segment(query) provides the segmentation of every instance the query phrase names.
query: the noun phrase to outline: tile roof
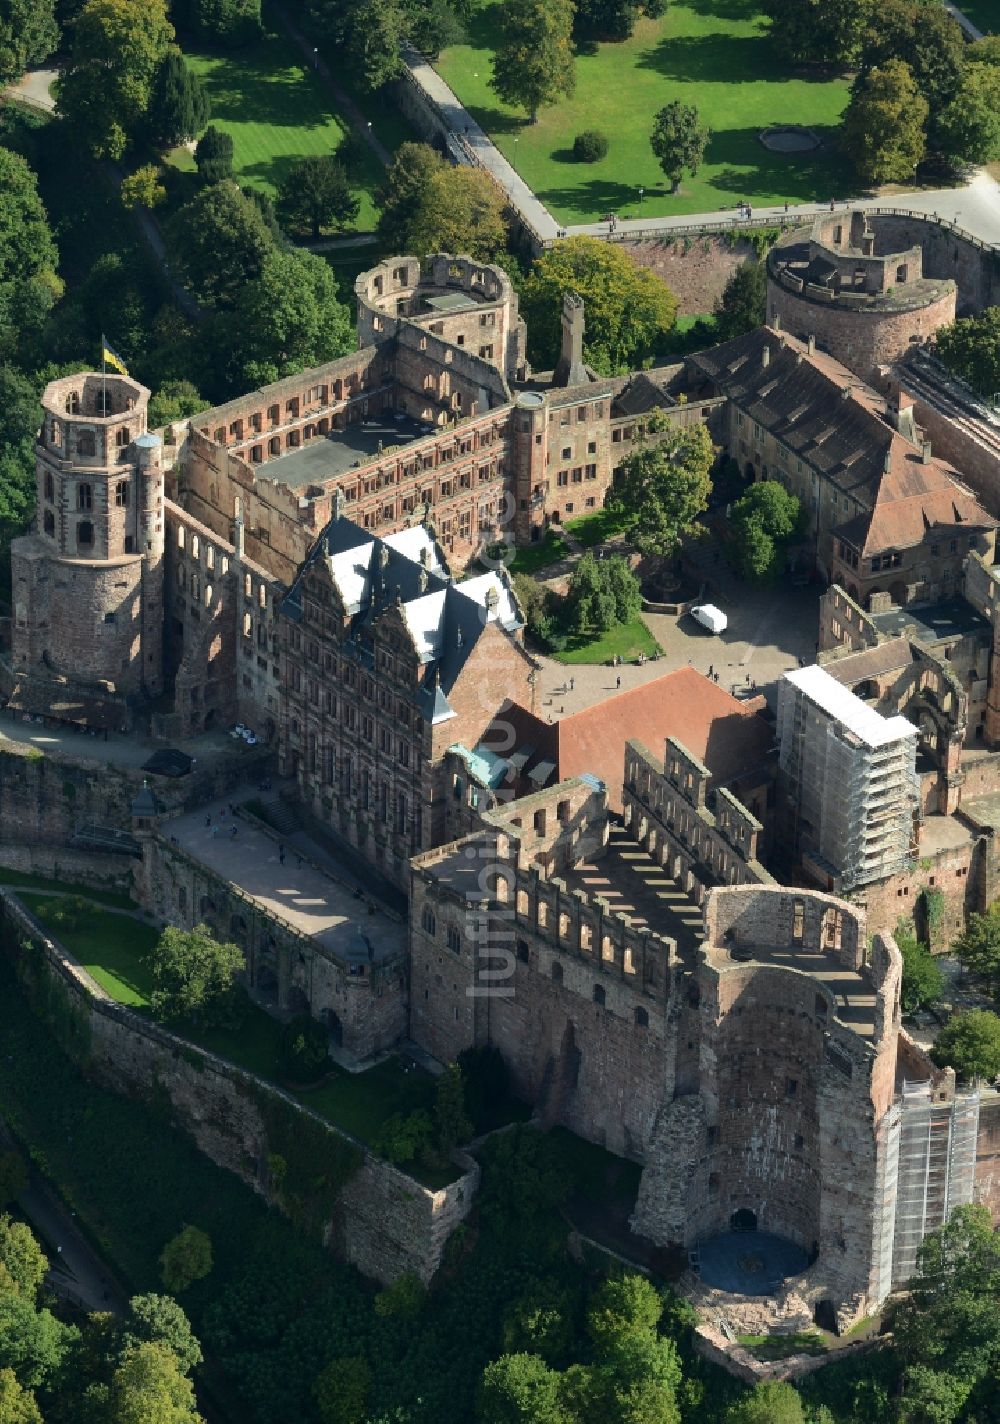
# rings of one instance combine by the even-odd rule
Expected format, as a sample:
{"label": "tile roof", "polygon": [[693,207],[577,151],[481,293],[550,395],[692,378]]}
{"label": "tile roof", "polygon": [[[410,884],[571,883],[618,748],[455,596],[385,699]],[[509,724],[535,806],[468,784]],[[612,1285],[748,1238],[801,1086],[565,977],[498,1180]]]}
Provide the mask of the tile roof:
{"label": "tile roof", "polygon": [[791,335],[765,327],[689,358],[689,368],[711,381],[752,419],[856,502],[862,510],[834,531],[864,554],[914,546],[935,526],[995,527],[996,523],[961,483],[957,470],[946,462],[924,454],[893,428],[886,401],[833,357],[810,350]]}
{"label": "tile roof", "polygon": [[540,759],[555,762],[553,781],[589,774],[606,783],[610,808],[621,811],[625,744],[630,739],[640,741],[659,756],[667,736],[674,737],[710,769],[714,785],[724,785],[761,766],[774,741],[773,729],[757,713],[765,707],[764,697],[740,701],[697,670],[686,666],[549,724],[514,703],[504,706],[495,723],[506,724],[514,730],[514,755],[521,746],[532,746],[534,755],[526,761],[527,775]]}
{"label": "tile roof", "polygon": [[872,647],[863,649],[823,663],[827,672],[839,682],[847,686],[852,686],[866,679],[903,669],[915,659],[909,640],[904,637],[898,637]]}

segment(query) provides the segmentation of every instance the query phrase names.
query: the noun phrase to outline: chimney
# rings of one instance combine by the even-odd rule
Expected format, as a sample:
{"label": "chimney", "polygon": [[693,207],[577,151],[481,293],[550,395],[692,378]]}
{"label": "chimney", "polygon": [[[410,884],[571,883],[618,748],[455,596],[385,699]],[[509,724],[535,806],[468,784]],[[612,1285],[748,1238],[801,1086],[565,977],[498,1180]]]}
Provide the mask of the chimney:
{"label": "chimney", "polygon": [[782,330],[782,320],[780,312],[776,312],[773,317],[771,324],[773,330],[778,331]]}
{"label": "chimney", "polygon": [[553,374],[553,386],[566,386],[586,383],[588,378],[583,361],[583,340],[585,328],[585,309],[582,297],[571,291],[565,291],[563,298],[561,325],[562,329],[560,357]]}
{"label": "chimney", "polygon": [[809,355],[815,355],[816,351],[816,342],[814,334],[809,334],[807,342],[807,350]]}
{"label": "chimney", "polygon": [[932,457],[932,448],[930,440],[923,440],[921,443],[921,462],[926,465],[931,463]]}
{"label": "chimney", "polygon": [[332,509],[332,515],[335,520],[339,520],[342,516],[343,496],[342,488],[338,485],[333,492]]}
{"label": "chimney", "polygon": [[913,401],[905,391],[900,389],[897,394],[891,409],[892,424],[896,430],[913,444],[918,443]]}
{"label": "chimney", "polygon": [[884,472],[888,474],[891,470],[892,458],[892,447],[891,444],[886,447],[884,458],[883,467]]}
{"label": "chimney", "polygon": [[766,369],[768,367],[770,359],[770,350],[766,343],[762,349],[761,358],[762,364],[762,368]]}
{"label": "chimney", "polygon": [[245,555],[245,535],[242,506],[242,502],[238,497],[234,503],[234,536],[233,540],[235,556],[241,560]]}

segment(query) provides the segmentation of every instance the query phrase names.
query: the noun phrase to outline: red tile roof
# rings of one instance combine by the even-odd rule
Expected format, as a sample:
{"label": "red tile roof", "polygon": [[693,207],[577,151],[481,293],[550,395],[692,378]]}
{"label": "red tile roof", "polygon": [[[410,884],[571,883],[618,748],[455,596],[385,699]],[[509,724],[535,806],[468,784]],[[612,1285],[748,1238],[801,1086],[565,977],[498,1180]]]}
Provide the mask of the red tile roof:
{"label": "red tile roof", "polygon": [[741,701],[694,668],[684,667],[629,690],[623,691],[588,709],[564,716],[551,725],[516,706],[509,706],[497,717],[497,723],[507,720],[516,730],[518,745],[531,745],[557,762],[556,780],[591,773],[606,782],[611,809],[621,811],[625,745],[628,740],[641,741],[656,757],[662,757],[667,736],[675,738],[710,768],[713,784],[726,785],[761,765],[774,740],[773,729],[756,713],[766,705],[763,696]]}

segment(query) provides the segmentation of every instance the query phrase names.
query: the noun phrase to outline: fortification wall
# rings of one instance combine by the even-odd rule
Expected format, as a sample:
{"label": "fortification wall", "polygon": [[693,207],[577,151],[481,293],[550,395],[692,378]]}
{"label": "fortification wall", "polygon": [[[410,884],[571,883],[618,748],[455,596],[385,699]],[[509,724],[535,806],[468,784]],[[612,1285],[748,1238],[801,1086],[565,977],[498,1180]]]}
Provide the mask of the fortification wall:
{"label": "fortification wall", "polygon": [[118,1092],[131,1096],[166,1095],[177,1123],[215,1164],[233,1172],[268,1201],[288,1210],[289,1177],[283,1196],[272,1179],[267,1159],[275,1153],[292,1158],[297,1139],[313,1143],[306,1155],[307,1168],[316,1171],[322,1158],[330,1185],[317,1188],[307,1169],[304,1190],[312,1195],[310,1219],[322,1224],[324,1241],[367,1275],[385,1284],[412,1269],[427,1283],[438,1268],[447,1239],[470,1210],[479,1179],[478,1165],[462,1153],[456,1160],[464,1171],[456,1181],[434,1192],[376,1156],[362,1144],[302,1106],[277,1087],[143,1019],[110,1000],[88,974],[7,894],[2,896],[2,946],[30,988],[41,976],[63,989],[87,1026],[81,1037],[89,1044],[85,1070]]}

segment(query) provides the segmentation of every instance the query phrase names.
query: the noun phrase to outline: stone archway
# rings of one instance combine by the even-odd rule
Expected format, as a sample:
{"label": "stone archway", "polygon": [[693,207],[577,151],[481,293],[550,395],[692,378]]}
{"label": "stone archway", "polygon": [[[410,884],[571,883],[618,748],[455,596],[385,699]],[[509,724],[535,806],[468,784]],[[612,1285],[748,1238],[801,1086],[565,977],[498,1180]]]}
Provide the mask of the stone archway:
{"label": "stone archway", "polygon": [[749,1208],[740,1208],[732,1214],[730,1221],[730,1229],[735,1232],[753,1232],[757,1230],[757,1214]]}

